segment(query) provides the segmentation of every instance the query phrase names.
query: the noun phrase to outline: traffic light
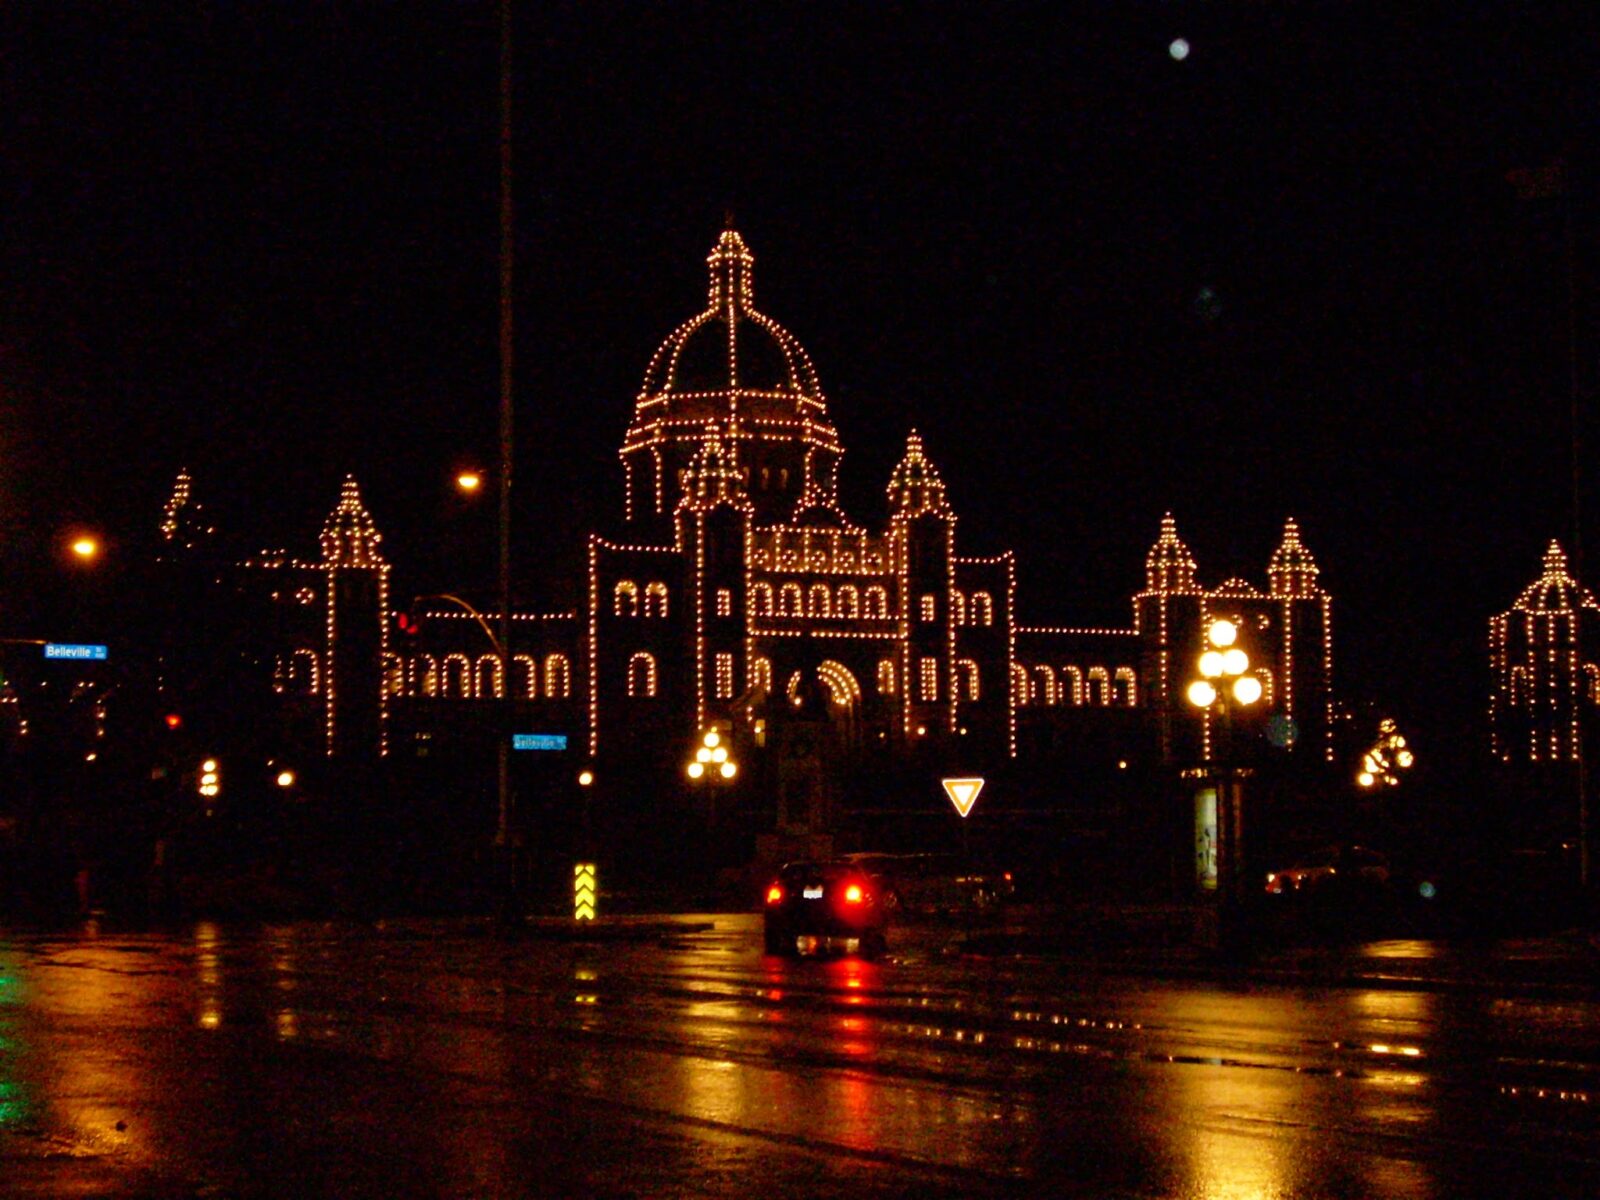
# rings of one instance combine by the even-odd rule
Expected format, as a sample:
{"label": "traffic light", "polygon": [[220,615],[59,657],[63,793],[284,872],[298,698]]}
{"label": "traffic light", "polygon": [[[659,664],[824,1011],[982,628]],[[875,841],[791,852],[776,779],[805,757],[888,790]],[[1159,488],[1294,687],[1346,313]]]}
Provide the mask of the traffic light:
{"label": "traffic light", "polygon": [[200,765],[200,772],[198,778],[198,793],[209,800],[214,799],[220,794],[220,765],[215,758],[207,758]]}
{"label": "traffic light", "polygon": [[164,715],[163,721],[166,728],[173,731],[179,730],[183,725],[183,718],[180,712],[170,711]]}
{"label": "traffic light", "polygon": [[405,611],[398,611],[393,615],[396,628],[399,632],[409,637],[417,637],[422,631],[422,623],[420,619]]}

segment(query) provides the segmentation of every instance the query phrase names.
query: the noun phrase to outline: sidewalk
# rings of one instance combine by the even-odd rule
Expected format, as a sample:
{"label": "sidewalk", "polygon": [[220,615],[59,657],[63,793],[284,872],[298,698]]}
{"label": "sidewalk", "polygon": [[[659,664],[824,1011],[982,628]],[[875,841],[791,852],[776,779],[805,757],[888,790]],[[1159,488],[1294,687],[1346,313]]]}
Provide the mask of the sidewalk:
{"label": "sidewalk", "polygon": [[1600,936],[1577,928],[1544,935],[1480,940],[1378,936],[1368,940],[1331,942],[1297,938],[1263,940],[1247,958],[1229,960],[1197,939],[1201,913],[1197,907],[1175,906],[1020,908],[1008,914],[1004,924],[961,934],[953,943],[952,952],[973,957],[1059,958],[1099,972],[1298,986],[1477,991],[1492,994],[1600,1000]]}

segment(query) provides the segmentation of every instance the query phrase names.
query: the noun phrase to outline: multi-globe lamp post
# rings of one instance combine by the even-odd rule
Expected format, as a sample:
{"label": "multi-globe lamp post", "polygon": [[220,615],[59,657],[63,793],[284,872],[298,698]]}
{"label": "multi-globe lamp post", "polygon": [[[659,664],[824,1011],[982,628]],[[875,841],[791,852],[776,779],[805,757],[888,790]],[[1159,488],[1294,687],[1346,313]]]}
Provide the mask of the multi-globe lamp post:
{"label": "multi-globe lamp post", "polygon": [[725,742],[724,736],[717,729],[710,729],[704,733],[693,755],[686,765],[686,773],[692,781],[732,781],[737,774],[738,766]]}
{"label": "multi-globe lamp post", "polygon": [[1247,708],[1261,699],[1262,682],[1250,672],[1249,655],[1238,645],[1239,629],[1231,620],[1215,620],[1206,630],[1207,645],[1197,661],[1199,677],[1191,682],[1186,693],[1189,704],[1216,717],[1217,736],[1208,755],[1215,779],[1217,836],[1218,940],[1224,948],[1238,948],[1244,944],[1247,877],[1241,773],[1232,761],[1232,715],[1235,708]]}

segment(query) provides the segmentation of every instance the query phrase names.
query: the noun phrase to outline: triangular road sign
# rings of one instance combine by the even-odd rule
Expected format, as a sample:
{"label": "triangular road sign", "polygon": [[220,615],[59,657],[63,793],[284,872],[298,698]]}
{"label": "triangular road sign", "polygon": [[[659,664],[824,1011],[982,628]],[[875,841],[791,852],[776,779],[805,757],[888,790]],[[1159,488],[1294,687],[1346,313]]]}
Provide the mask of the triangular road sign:
{"label": "triangular road sign", "polygon": [[941,780],[943,787],[959,815],[963,818],[968,816],[985,783],[983,777],[975,778],[946,778]]}

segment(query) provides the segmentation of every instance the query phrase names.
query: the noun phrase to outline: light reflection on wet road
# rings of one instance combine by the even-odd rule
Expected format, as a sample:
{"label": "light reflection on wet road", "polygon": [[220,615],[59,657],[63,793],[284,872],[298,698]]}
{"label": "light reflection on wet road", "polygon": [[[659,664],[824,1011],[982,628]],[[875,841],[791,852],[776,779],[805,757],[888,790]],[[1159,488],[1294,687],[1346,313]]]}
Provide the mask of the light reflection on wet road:
{"label": "light reflection on wet road", "polygon": [[94,934],[0,938],[0,1193],[143,1195],[745,1196],[1030,1195],[1161,1197],[1571,1196],[1600,1194],[1600,1004],[1437,991],[1256,987],[1087,975],[1066,964],[961,962],[941,956],[935,933],[908,934],[887,962],[791,962],[762,956],[755,917],[717,915],[713,931],[599,945],[497,937],[465,924],[299,925],[235,931],[203,923],[173,935]]}

